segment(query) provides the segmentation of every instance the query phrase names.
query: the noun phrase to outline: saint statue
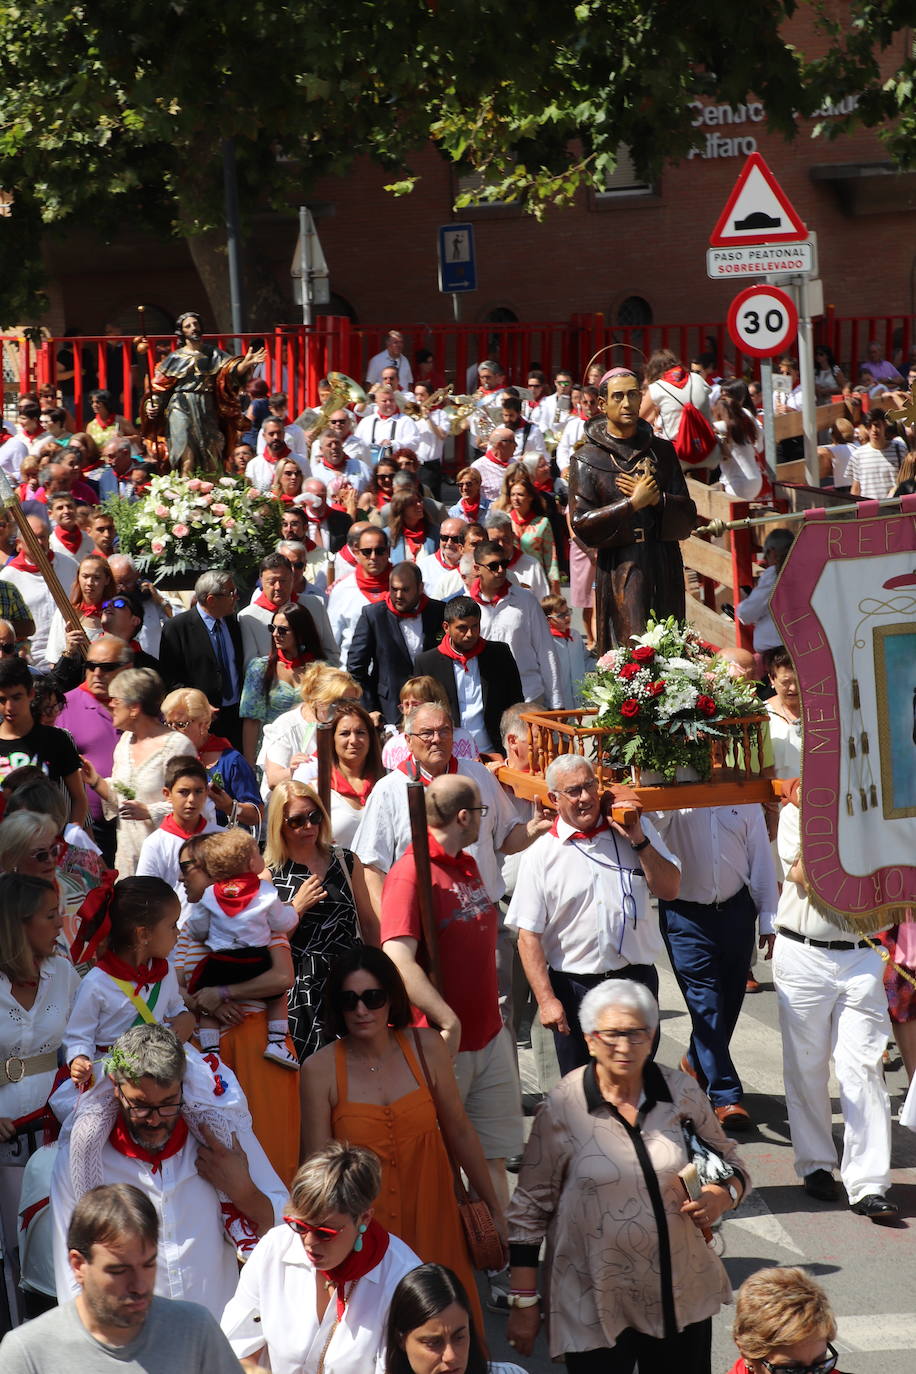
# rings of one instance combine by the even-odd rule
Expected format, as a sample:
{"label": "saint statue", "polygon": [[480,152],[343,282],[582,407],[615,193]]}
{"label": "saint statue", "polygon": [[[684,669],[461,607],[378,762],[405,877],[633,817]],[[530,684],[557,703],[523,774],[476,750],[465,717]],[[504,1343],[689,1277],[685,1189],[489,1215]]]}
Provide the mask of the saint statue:
{"label": "saint statue", "polygon": [[149,391],[141,404],[144,438],[155,440],[165,437],[170,468],[187,477],[196,471],[223,472],[223,455],[235,447],[240,429],[241,409],[237,394],[249,375],[266,357],[265,349],[250,350],[243,356],[233,356],[202,339],[202,317],[195,312],[184,312],[177,321],[176,332],[181,345],[158,362]]}
{"label": "saint statue", "polygon": [[689,496],[673,444],[655,435],[649,424],[638,416],[642,397],[637,377],[631,370],[617,367],[606,374],[599,387],[599,415],[585,422],[585,442],[574,452],[569,471],[569,499],[572,528],[583,543],[598,550],[596,578],[596,637],[599,656],[615,646],[628,646],[631,636],[644,632],[649,614],[685,620],[686,604],[683,563],[678,543],[689,536],[697,521],[696,507]]}

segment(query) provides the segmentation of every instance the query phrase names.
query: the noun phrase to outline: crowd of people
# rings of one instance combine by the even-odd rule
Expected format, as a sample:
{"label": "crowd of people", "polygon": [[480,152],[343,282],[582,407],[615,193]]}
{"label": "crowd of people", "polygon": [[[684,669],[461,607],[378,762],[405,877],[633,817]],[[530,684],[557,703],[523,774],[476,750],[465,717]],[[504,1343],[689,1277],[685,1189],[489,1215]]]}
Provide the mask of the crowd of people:
{"label": "crowd of people", "polygon": [[[842,940],[809,901],[799,849],[797,787],[782,806],[711,807],[647,815],[624,788],[628,820],[615,821],[588,757],[563,754],[546,769],[547,806],[523,800],[496,775],[500,765],[531,773],[526,710],[578,708],[594,645],[594,556],[567,524],[567,468],[606,396],[606,378],[532,370],[513,388],[496,360],[481,362],[452,502],[444,460],[450,423],[423,358],[416,379],[396,330],[369,365],[367,405],[328,405],[307,431],[259,378],[248,382],[246,424],[228,467],[277,499],[281,537],[249,587],[229,567],[201,571],[186,609],[119,552],[109,498],[139,500],[154,470],[136,428],[106,391],[93,392],[93,420],[81,435],[51,388],[24,400],[0,461],[82,627],[63,618],[20,530],[0,513],[0,1211],[10,1333],[0,1348],[0,1374],[42,1370],[71,1351],[79,1368],[107,1369],[112,1355],[134,1368],[412,1374],[512,1374],[485,1356],[483,1306],[506,1317],[508,1341],[524,1359],[546,1319],[550,1353],[573,1370],[710,1369],[711,1319],[732,1293],[709,1236],[752,1185],[734,1138],[753,1129],[731,1043],[760,948],[773,961],[796,1172],[810,1197],[839,1198],[827,1082],[834,1057],[846,1121],[840,1176],[852,1210],[876,1222],[891,1221],[889,1102],[881,1071],[890,1025],[881,961],[871,941]],[[674,443],[686,403],[708,418],[713,441],[703,468],[736,499],[754,499],[763,483],[757,408],[744,382],[718,386],[665,351],[646,366],[642,415]],[[736,1370],[833,1369],[835,1324],[823,1293],[800,1270],[757,1273],[738,1294]],[[769,592],[792,535],[770,532],[759,586],[737,608],[757,651],[728,650],[734,673],[757,681],[770,725],[765,765],[775,777],[798,778],[801,739],[797,679],[768,614]],[[658,1062],[659,962],[667,953],[691,1017],[690,1049],[676,1067]],[[850,464],[852,494],[875,495],[872,470],[896,444],[876,409]],[[530,1020],[541,1103],[527,1140],[518,1066],[518,1027]],[[889,974],[888,991],[908,1069],[916,1068],[910,1002]],[[719,1167],[685,1192],[699,1144]],[[473,1205],[483,1205],[488,1256],[468,1227]],[[906,954],[902,926],[888,947]]]}

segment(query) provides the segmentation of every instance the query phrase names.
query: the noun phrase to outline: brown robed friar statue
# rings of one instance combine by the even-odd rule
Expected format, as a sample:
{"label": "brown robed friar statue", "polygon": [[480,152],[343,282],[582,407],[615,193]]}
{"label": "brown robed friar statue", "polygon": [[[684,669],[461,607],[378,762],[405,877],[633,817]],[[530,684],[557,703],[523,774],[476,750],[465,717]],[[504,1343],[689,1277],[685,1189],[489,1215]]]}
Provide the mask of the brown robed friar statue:
{"label": "brown robed friar statue", "polygon": [[686,606],[683,563],[678,543],[689,536],[698,519],[672,443],[655,435],[647,422],[639,418],[641,394],[637,376],[626,368],[613,368],[599,385],[599,415],[585,424],[586,442],[575,451],[568,473],[572,530],[586,545],[597,549],[596,594],[596,634],[598,655],[644,631],[649,613],[685,620]]}

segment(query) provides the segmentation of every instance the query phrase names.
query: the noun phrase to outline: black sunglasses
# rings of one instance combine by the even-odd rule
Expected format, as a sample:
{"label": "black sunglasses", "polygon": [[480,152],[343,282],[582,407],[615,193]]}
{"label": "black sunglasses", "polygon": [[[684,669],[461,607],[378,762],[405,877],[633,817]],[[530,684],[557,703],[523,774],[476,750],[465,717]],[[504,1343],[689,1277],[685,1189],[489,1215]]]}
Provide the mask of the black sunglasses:
{"label": "black sunglasses", "polygon": [[491,571],[503,570],[507,569],[509,565],[509,560],[507,559],[500,560],[477,565]]}
{"label": "black sunglasses", "polygon": [[320,826],[323,818],[322,814],[317,811],[312,811],[299,815],[286,818],[284,823],[291,829],[298,830],[311,825]]}
{"label": "black sunglasses", "polygon": [[350,990],[341,991],[340,1000],[342,1009],[347,1012],[354,1012],[361,1001],[367,1010],[379,1010],[387,1004],[389,999],[388,994],[383,988],[370,988],[360,993]]}
{"label": "black sunglasses", "polygon": [[118,660],[114,661],[87,661],[84,667],[85,672],[90,672],[95,669],[106,672],[114,671],[125,666]]}
{"label": "black sunglasses", "polygon": [[0,643],[0,654],[7,655],[14,654],[16,650],[16,641],[4,641]]}

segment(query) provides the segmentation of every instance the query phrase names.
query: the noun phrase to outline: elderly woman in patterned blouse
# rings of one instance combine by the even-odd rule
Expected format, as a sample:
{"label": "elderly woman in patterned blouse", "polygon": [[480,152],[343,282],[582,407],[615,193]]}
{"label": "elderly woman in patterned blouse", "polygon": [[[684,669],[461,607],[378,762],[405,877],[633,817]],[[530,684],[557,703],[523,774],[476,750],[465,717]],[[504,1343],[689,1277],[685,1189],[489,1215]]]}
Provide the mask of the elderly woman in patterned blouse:
{"label": "elderly woman in patterned blouse", "polygon": [[[510,1238],[509,1342],[524,1355],[530,1352],[542,1318],[537,1287],[538,1250],[546,1235],[551,1267],[548,1324],[551,1357],[564,1357],[569,1374],[630,1374],[638,1362],[640,1369],[676,1368],[707,1374],[710,1368],[711,1317],[732,1295],[723,1266],[703,1237],[722,1214],[741,1203],[750,1178],[697,1082],[682,1073],[660,1067],[650,1056],[658,1020],[658,1004],[646,988],[629,980],[608,980],[592,989],[581,1002],[580,1019],[591,1057],[590,1064],[567,1075],[551,1092],[535,1120],[508,1215]],[[722,1184],[704,1184],[696,1201],[687,1200],[679,1173],[690,1161],[683,1127],[685,1121],[734,1171]]]}

